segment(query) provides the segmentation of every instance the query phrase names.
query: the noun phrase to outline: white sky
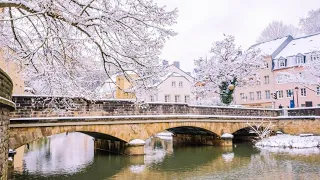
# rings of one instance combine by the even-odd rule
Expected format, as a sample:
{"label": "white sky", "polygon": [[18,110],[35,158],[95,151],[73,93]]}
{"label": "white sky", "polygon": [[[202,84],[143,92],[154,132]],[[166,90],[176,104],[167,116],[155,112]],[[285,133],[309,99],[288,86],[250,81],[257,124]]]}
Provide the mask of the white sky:
{"label": "white sky", "polygon": [[248,48],[250,45],[254,44],[260,33],[271,21],[276,20],[282,21],[286,24],[292,24],[297,26],[301,17],[307,16],[309,10],[320,8],[320,0],[154,0],[161,6],[166,5],[168,10],[179,8],[177,24],[172,28],[179,34],[167,41],[160,58],[169,60],[171,64],[174,61],[180,61],[181,68],[186,71],[193,71],[193,60],[204,56],[208,53],[213,42],[223,38],[223,33],[235,36],[237,45],[240,45],[244,49]]}

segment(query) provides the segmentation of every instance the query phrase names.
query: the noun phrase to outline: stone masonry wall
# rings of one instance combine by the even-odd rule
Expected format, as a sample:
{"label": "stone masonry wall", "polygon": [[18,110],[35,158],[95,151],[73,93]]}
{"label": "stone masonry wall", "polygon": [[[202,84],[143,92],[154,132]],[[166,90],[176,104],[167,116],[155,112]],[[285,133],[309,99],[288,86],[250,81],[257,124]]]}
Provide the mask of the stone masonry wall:
{"label": "stone masonry wall", "polygon": [[288,115],[291,116],[320,116],[320,107],[313,107],[309,108],[300,108],[292,109],[288,109]]}
{"label": "stone masonry wall", "polygon": [[12,82],[10,78],[5,72],[0,69],[0,180],[7,180],[8,160],[8,156],[9,134],[9,127],[10,111],[14,109],[14,105],[11,101],[12,91],[13,86]]}
{"label": "stone masonry wall", "polygon": [[[61,117],[72,116],[105,116],[128,115],[192,115],[190,114],[199,115],[218,115],[241,116],[278,116],[280,112],[279,110],[265,109],[253,109],[237,108],[201,106],[192,106],[187,104],[159,103],[137,104],[133,101],[121,100],[108,100],[90,101],[79,98],[73,98],[71,103],[70,99],[62,98],[53,98],[42,96],[33,96],[28,95],[24,96],[14,96],[13,101],[16,105],[16,110],[11,115],[12,118],[32,117],[53,117],[57,116]],[[63,102],[70,101],[67,103]]]}
{"label": "stone masonry wall", "polygon": [[10,114],[8,108],[4,107],[0,107],[0,180],[6,180],[7,178],[7,170],[8,160],[7,162],[8,157],[9,131],[8,127],[9,123],[9,116]]}

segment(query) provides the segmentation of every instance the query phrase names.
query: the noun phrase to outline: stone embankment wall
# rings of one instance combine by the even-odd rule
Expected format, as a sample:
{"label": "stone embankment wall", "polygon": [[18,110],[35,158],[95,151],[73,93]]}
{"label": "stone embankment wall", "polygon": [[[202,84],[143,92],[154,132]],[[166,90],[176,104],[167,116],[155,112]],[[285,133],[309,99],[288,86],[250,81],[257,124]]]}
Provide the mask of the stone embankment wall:
{"label": "stone embankment wall", "polygon": [[41,96],[34,96],[27,95],[23,96],[14,96],[13,101],[16,105],[16,111],[12,112],[11,118],[34,117],[77,116],[106,116],[129,115],[202,115],[217,115],[240,116],[277,116],[280,114],[280,110],[266,109],[256,109],[234,108],[225,107],[205,106],[196,106],[180,103],[152,103],[138,104],[132,101],[126,100],[108,100],[90,101],[79,98],[73,98],[71,103],[70,99],[57,97],[53,99],[51,97]]}
{"label": "stone embankment wall", "polygon": [[14,109],[14,103],[12,103],[11,98],[13,85],[11,80],[9,76],[2,70],[0,68],[0,180],[5,180],[7,179],[8,159],[9,131],[9,125],[10,111]]}

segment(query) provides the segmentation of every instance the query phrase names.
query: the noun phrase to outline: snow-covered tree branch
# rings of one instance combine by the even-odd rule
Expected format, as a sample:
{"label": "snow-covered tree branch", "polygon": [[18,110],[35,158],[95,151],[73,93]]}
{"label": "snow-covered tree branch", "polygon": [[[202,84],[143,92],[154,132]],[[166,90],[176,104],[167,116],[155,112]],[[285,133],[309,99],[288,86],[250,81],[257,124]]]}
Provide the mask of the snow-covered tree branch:
{"label": "snow-covered tree branch", "polygon": [[[5,54],[7,59],[17,61],[24,73],[25,79],[29,85],[36,89],[38,93],[45,94],[93,97],[96,89],[107,79],[111,79],[111,76],[117,73],[122,73],[136,86],[140,86],[134,89],[141,89],[158,77],[161,70],[158,56],[166,40],[176,33],[169,27],[176,22],[177,10],[167,11],[164,7],[160,7],[151,0],[59,0],[55,1],[43,0],[26,1],[22,0],[0,0],[0,7],[2,11],[0,22],[2,30],[0,37],[0,47]],[[128,75],[128,71],[137,73],[138,78],[134,79]]]}
{"label": "snow-covered tree branch", "polygon": [[[314,51],[312,52],[311,53],[311,58],[305,63],[307,64],[301,64],[301,65],[297,67],[293,67],[293,68],[287,71],[277,74],[277,80],[283,83],[298,83],[306,86],[311,85],[320,86],[320,51]],[[295,68],[299,68],[300,67],[304,68],[302,69],[304,70],[297,70],[296,72]],[[311,89],[309,90],[316,91],[316,89],[315,89]]]}
{"label": "snow-covered tree branch", "polygon": [[309,11],[308,16],[300,19],[300,25],[303,31],[307,34],[311,34],[320,33],[320,8],[316,10],[313,10]]}
{"label": "snow-covered tree branch", "polygon": [[274,128],[274,124],[270,121],[264,121],[263,118],[260,122],[252,123],[251,124],[248,120],[247,123],[248,127],[249,126],[253,133],[257,135],[259,139],[260,140],[261,140],[269,136],[270,136],[270,135],[272,131],[273,126]]}
{"label": "snow-covered tree branch", "polygon": [[199,86],[195,86],[194,92],[199,96],[205,97],[201,99],[213,98],[214,93],[220,95],[223,99],[224,94],[230,94],[229,90],[222,87],[232,84],[235,86],[239,86],[244,85],[247,77],[251,76],[255,76],[258,69],[263,66],[263,59],[260,54],[260,50],[258,50],[251,48],[246,51],[242,52],[240,47],[236,47],[235,42],[235,37],[226,34],[224,40],[214,42],[212,47],[210,53],[206,59],[202,58],[195,60],[196,71],[196,82],[203,84]]}
{"label": "snow-covered tree branch", "polygon": [[270,23],[269,23],[267,27],[262,31],[258,39],[257,38],[257,43],[265,42],[286,36],[290,35],[294,37],[301,34],[300,30],[292,25],[286,25],[281,21],[274,21]]}

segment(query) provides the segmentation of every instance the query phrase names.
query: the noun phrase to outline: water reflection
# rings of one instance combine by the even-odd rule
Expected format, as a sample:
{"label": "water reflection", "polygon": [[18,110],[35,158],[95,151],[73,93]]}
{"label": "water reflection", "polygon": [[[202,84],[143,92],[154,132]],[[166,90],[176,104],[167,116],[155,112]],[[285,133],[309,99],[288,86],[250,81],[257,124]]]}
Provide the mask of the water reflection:
{"label": "water reflection", "polygon": [[17,154],[14,158],[14,168],[16,172],[21,172],[25,171],[32,174],[45,174],[47,175],[60,173],[63,174],[70,174],[78,172],[89,164],[93,162],[94,156],[93,142],[92,138],[83,134],[79,133],[69,133],[68,135],[64,134],[60,134],[44,138],[33,142],[28,145],[29,150],[27,146],[23,146],[17,149]]}
{"label": "water reflection", "polygon": [[156,137],[146,140],[145,156],[125,156],[110,154],[103,152],[94,152],[92,137],[79,133],[69,133],[68,135],[61,134],[46,138],[40,140],[30,144],[29,149],[22,147],[17,150],[17,154],[14,159],[15,170],[14,179],[75,179],[79,180],[96,179],[151,179],[155,180],[170,179],[277,179],[317,179],[320,175],[320,156],[319,148],[311,150],[305,150],[303,156],[300,151],[265,149],[259,149],[247,144],[238,144],[232,147],[214,147],[210,146],[194,147],[180,147],[174,146],[170,138],[162,138]]}

